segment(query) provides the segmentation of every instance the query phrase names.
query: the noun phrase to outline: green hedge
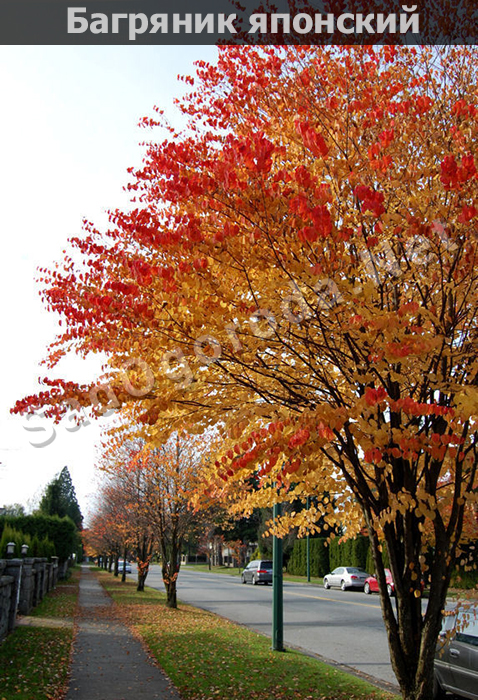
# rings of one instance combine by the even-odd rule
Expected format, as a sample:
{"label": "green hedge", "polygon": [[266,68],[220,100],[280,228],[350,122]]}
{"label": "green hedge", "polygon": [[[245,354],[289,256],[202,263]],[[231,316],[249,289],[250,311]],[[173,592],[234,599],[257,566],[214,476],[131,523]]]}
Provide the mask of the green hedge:
{"label": "green hedge", "polygon": [[[363,535],[340,543],[339,538],[335,538],[328,543],[326,538],[310,538],[310,575],[316,577],[322,577],[329,572],[339,566],[355,566],[367,570],[369,547],[369,538]],[[307,539],[299,539],[295,542],[287,568],[287,572],[293,575],[305,576],[307,569]]]}
{"label": "green hedge", "polygon": [[[49,541],[52,553],[59,557],[60,561],[64,561],[77,551],[80,543],[76,526],[69,517],[39,515],[7,516],[0,517],[0,538],[6,526],[31,537],[33,549],[43,550],[40,544]],[[47,554],[35,554],[29,550],[29,554],[33,556],[44,556]]]}
{"label": "green hedge", "polygon": [[[373,559],[372,550],[373,549],[369,548],[367,556],[366,569],[370,574],[375,574],[375,565]],[[388,568],[390,566],[388,553],[385,544],[383,544],[381,553],[383,562],[385,567]]]}
{"label": "green hedge", "polygon": [[[326,544],[326,538],[310,538],[310,575],[313,577],[323,577],[329,570],[329,550]],[[287,566],[287,572],[292,575],[301,576],[306,576],[307,572],[307,539],[299,539],[295,541]]]}
{"label": "green hedge", "polygon": [[[321,577],[339,566],[355,566],[363,569],[371,574],[376,572],[368,537],[363,536],[358,537],[339,543],[340,538],[336,537],[327,544],[327,538],[310,538],[310,573],[312,577]],[[464,551],[457,561],[458,565],[452,577],[452,587],[475,588],[478,584],[478,542],[463,547]],[[292,575],[299,576],[307,576],[307,539],[297,539],[294,544],[290,558],[287,565],[287,572]],[[383,545],[382,556],[385,567],[389,567],[389,560],[385,545]]]}
{"label": "green hedge", "polygon": [[21,555],[21,548],[23,544],[27,544],[30,548],[31,544],[31,537],[7,525],[3,529],[3,531],[0,537],[0,558],[6,558],[7,554],[7,544],[13,542],[15,546],[13,556],[18,557]]}
{"label": "green hedge", "polygon": [[32,538],[29,534],[11,527],[9,524],[6,524],[0,537],[0,558],[5,558],[7,555],[7,544],[13,542],[15,546],[13,556],[17,558],[21,556],[21,551],[24,544],[28,545],[28,556],[33,557],[45,557],[49,558],[55,555],[55,547],[48,537],[40,538],[35,534]]}
{"label": "green hedge", "polygon": [[367,557],[369,550],[369,542],[368,537],[360,535],[355,538],[340,542],[338,537],[334,538],[329,545],[330,552],[329,556],[330,566],[330,571],[340,566],[353,566],[367,570]]}

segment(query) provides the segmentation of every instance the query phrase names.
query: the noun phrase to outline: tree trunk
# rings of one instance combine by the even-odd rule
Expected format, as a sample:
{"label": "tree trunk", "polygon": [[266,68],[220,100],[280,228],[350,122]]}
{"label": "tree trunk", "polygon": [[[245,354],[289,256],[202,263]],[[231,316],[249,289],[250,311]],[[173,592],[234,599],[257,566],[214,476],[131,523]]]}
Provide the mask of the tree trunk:
{"label": "tree trunk", "polygon": [[139,574],[138,572],[137,585],[137,589],[135,589],[139,592],[144,592],[145,583],[147,576],[147,570],[145,573]]}
{"label": "tree trunk", "polygon": [[166,603],[167,607],[177,609],[177,587],[176,585],[177,579],[175,578],[166,585],[167,601]]}
{"label": "tree trunk", "polygon": [[167,607],[172,608],[177,608],[177,594],[176,590],[177,586],[177,582],[180,566],[178,559],[178,549],[175,542],[174,544],[170,549],[170,559],[166,561],[164,555],[162,562],[162,575],[167,597]]}
{"label": "tree trunk", "polygon": [[398,682],[403,700],[433,700],[433,667],[436,643],[441,625],[442,614],[446,601],[446,594],[449,582],[451,567],[446,561],[446,557],[435,556],[430,578],[432,583],[426,613],[422,612],[421,582],[414,573],[413,558],[399,561],[397,554],[400,550],[400,538],[404,536],[402,532],[398,533],[394,525],[386,525],[383,530],[390,561],[390,567],[395,584],[395,611],[392,600],[387,592],[385,569],[377,533],[369,528],[369,534],[380,593],[382,612],[387,634],[392,666]]}
{"label": "tree trunk", "polygon": [[149,571],[149,557],[146,561],[138,560],[137,565],[137,574],[138,572],[137,581],[137,591],[141,592],[144,591],[145,586],[145,582]]}
{"label": "tree trunk", "polygon": [[137,571],[138,575],[137,582],[137,591],[144,591],[145,583],[149,571],[149,567],[153,551],[153,539],[150,535],[145,535],[138,540],[137,549]]}
{"label": "tree trunk", "polygon": [[128,548],[124,547],[123,552],[123,559],[122,576],[121,581],[124,582],[126,581],[126,563],[127,549]]}

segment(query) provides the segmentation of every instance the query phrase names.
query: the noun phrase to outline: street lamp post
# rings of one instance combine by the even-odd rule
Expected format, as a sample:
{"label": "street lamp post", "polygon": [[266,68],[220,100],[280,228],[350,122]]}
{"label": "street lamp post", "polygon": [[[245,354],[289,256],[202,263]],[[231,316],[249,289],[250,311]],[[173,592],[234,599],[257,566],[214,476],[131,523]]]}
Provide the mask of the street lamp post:
{"label": "street lamp post", "polygon": [[[282,562],[283,556],[282,539],[274,535],[273,538],[273,603],[272,636],[272,649],[276,651],[284,651],[283,640],[283,581]],[[275,503],[273,507],[273,514],[274,522],[276,522],[281,513],[281,503]]]}
{"label": "street lamp post", "polygon": [[[307,582],[310,583],[310,538],[309,531],[307,532],[306,541],[306,550],[307,570]],[[307,496],[307,501],[306,506],[308,511],[310,507],[310,498],[311,497]]]}
{"label": "street lamp post", "polygon": [[7,559],[12,559],[14,554],[15,547],[15,543],[13,542],[9,542],[6,546],[6,555]]}

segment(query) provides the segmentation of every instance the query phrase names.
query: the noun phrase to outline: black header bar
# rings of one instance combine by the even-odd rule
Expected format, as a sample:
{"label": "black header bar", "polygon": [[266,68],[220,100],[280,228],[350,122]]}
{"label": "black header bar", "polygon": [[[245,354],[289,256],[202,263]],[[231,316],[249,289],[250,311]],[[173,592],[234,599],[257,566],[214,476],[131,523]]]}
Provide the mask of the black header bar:
{"label": "black header bar", "polygon": [[150,44],[204,45],[225,44],[293,44],[316,45],[367,44],[426,45],[477,44],[478,6],[475,0],[430,0],[416,4],[382,0],[265,0],[102,0],[85,2],[72,0],[0,0],[0,39],[2,44],[54,45],[59,44],[103,45]]}

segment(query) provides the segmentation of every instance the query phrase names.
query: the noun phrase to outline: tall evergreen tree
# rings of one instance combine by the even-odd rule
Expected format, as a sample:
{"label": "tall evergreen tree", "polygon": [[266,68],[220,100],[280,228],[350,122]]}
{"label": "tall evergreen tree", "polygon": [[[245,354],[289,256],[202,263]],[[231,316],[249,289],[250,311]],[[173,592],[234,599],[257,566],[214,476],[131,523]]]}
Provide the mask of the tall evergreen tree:
{"label": "tall evergreen tree", "polygon": [[75,489],[72,482],[68,467],[65,466],[59,474],[47,485],[39,507],[40,512],[47,515],[57,515],[61,517],[68,516],[72,519],[78,529],[82,530],[82,525],[83,517],[77,499]]}

